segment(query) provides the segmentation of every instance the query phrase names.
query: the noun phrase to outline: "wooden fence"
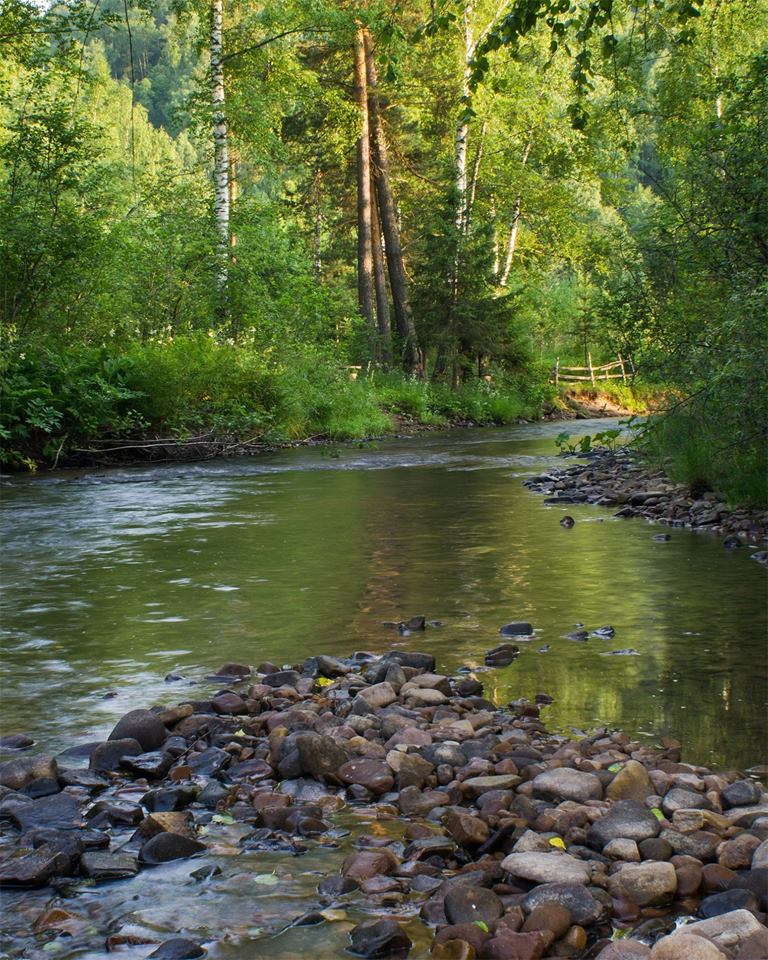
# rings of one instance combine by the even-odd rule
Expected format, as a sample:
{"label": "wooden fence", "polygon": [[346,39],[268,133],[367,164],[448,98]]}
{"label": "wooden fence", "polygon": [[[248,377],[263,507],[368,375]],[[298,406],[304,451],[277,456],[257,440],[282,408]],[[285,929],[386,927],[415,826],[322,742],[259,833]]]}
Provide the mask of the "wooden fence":
{"label": "wooden fence", "polygon": [[622,379],[625,384],[635,373],[634,362],[630,359],[626,360],[619,355],[618,359],[607,364],[597,366],[593,365],[591,353],[588,353],[588,366],[561,366],[559,356],[556,361],[551,373],[550,380],[557,385],[561,382],[571,382],[586,381],[594,384],[599,380]]}

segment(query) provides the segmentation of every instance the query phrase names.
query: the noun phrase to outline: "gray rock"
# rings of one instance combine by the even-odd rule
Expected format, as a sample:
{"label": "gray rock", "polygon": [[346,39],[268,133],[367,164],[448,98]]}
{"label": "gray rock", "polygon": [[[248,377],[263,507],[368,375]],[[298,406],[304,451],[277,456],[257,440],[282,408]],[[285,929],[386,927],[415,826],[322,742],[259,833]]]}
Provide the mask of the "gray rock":
{"label": "gray rock", "polygon": [[532,912],[536,907],[552,902],[562,905],[570,911],[573,922],[577,924],[590,925],[600,919],[604,911],[603,905],[594,898],[583,884],[577,883],[546,883],[535,887],[525,898],[523,902],[523,908],[528,913]]}
{"label": "gray rock", "polygon": [[552,800],[570,800],[582,803],[588,800],[598,800],[603,798],[603,789],[601,781],[595,774],[581,771],[570,768],[565,767],[546,770],[534,778],[533,783],[534,795]]}
{"label": "gray rock", "polygon": [[193,856],[205,850],[204,844],[184,836],[167,832],[157,834],[143,844],[139,852],[139,858],[141,862],[152,865]]}
{"label": "gray rock", "polygon": [[186,762],[194,774],[210,777],[224,769],[231,761],[231,755],[222,749],[215,747],[209,747],[201,753],[195,756],[190,757]]}
{"label": "gray rock", "polygon": [[120,719],[108,737],[108,741],[131,739],[138,741],[144,752],[154,751],[161,747],[168,735],[166,728],[156,714],[148,710],[138,709],[129,712]]}
{"label": "gray rock", "polygon": [[729,809],[735,807],[746,806],[759,803],[761,796],[761,792],[759,787],[754,781],[748,780],[741,780],[730,784],[723,789],[720,796],[723,809]]}
{"label": "gray rock", "polygon": [[534,631],[531,623],[527,622],[511,622],[501,627],[499,631],[500,635],[505,637],[520,636],[531,636]]}
{"label": "gray rock", "polygon": [[754,852],[751,865],[753,870],[768,868],[768,840],[764,840],[756,849]]}
{"label": "gray rock", "polygon": [[193,960],[205,955],[207,951],[196,942],[183,938],[174,938],[164,942],[160,947],[147,956],[147,960]]}
{"label": "gray rock", "polygon": [[0,764],[0,785],[16,791],[26,788],[34,781],[40,779],[51,779],[56,780],[58,772],[56,760],[49,756],[39,756],[35,757],[23,757],[10,760]]}
{"label": "gray rock", "polygon": [[504,912],[504,906],[500,898],[492,891],[483,887],[461,883],[452,885],[444,898],[444,911],[449,923],[454,924],[479,921],[489,924],[501,917]]}
{"label": "gray rock", "polygon": [[565,883],[588,884],[590,877],[590,871],[587,864],[567,854],[554,852],[548,853],[527,852],[510,854],[501,863],[501,868],[516,877],[540,883]]}
{"label": "gray rock", "polygon": [[665,795],[662,801],[662,809],[667,817],[671,817],[676,810],[699,809],[711,809],[711,804],[707,798],[702,794],[682,788],[674,787]]}
{"label": "gray rock", "polygon": [[128,756],[138,756],[144,752],[140,743],[131,737],[123,739],[116,739],[97,745],[91,753],[89,767],[96,772],[111,772],[119,769],[122,758]]}
{"label": "gray rock", "polygon": [[22,847],[8,858],[0,862],[0,887],[40,887],[46,885],[53,876],[64,876],[68,874],[71,866],[70,857],[46,844],[34,850]]}
{"label": "gray rock", "polygon": [[51,797],[46,797],[15,806],[9,811],[8,816],[22,832],[39,828],[62,829],[73,829],[83,824],[80,812],[80,804],[76,798],[64,793],[60,793]]}
{"label": "gray rock", "polygon": [[650,960],[692,960],[725,960],[725,955],[713,944],[702,938],[688,934],[684,926],[680,931],[662,938],[655,943],[650,955]]}
{"label": "gray rock", "polygon": [[382,682],[362,689],[357,695],[353,703],[353,712],[361,714],[373,712],[387,707],[398,699],[397,694],[390,683]]}
{"label": "gray rock", "polygon": [[334,778],[340,766],[346,762],[347,754],[331,737],[308,731],[302,731],[289,735],[283,743],[280,755],[279,771],[282,779],[290,779],[306,775],[317,779]]}
{"label": "gray rock", "polygon": [[262,678],[261,682],[269,686],[276,688],[283,686],[296,687],[301,678],[298,672],[293,670],[280,670],[273,673],[268,674]]}
{"label": "gray rock", "polygon": [[412,942],[400,925],[393,920],[385,919],[364,921],[353,928],[349,935],[352,952],[362,957],[369,958],[400,957],[406,956],[410,950]]}
{"label": "gray rock", "polygon": [[594,822],[587,831],[587,844],[595,850],[602,850],[605,845],[616,839],[629,839],[639,843],[644,840],[657,837],[661,829],[660,823],[652,812],[646,807],[634,800],[622,800],[614,803],[608,813]]}
{"label": "gray rock", "polygon": [[18,733],[10,734],[0,737],[0,749],[5,749],[22,750],[27,749],[34,745],[34,740],[29,736]]}
{"label": "gray rock", "polygon": [[650,957],[651,953],[651,948],[638,940],[630,939],[626,939],[613,942],[600,952],[599,956],[599,960],[643,960]]}
{"label": "gray rock", "polygon": [[104,882],[125,879],[135,876],[138,872],[138,864],[135,857],[125,853],[112,853],[105,851],[89,851],[83,854],[80,863],[80,870],[83,875],[98,882]]}
{"label": "gray rock", "polygon": [[609,878],[609,893],[616,899],[628,899],[641,907],[665,904],[672,899],[677,889],[677,878],[675,870],[671,863],[649,861],[639,864],[624,864],[613,874]]}
{"label": "gray rock", "polygon": [[741,888],[736,888],[710,895],[702,900],[699,906],[699,915],[705,919],[714,917],[740,909],[744,909],[756,914],[760,911],[760,905],[758,899],[752,891]]}
{"label": "gray rock", "polygon": [[[768,957],[768,930],[747,910],[740,909],[712,918],[692,923],[685,927],[685,935],[693,935],[702,937],[721,949],[728,956],[737,956]],[[749,953],[744,949],[748,943],[753,948]]]}

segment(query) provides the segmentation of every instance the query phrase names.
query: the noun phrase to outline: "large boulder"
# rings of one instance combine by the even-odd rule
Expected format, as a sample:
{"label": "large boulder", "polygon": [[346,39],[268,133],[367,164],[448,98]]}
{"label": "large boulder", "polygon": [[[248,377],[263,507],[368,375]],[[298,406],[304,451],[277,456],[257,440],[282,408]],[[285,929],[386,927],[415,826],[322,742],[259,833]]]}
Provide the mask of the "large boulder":
{"label": "large boulder", "polygon": [[126,739],[134,739],[140,744],[144,752],[154,751],[161,747],[169,734],[164,725],[157,715],[150,710],[137,709],[125,714],[118,722],[108,737],[110,741]]}
{"label": "large boulder", "polygon": [[468,883],[453,884],[444,898],[444,911],[449,924],[457,924],[471,922],[480,922],[489,924],[501,917],[504,912],[504,905],[500,898],[492,891],[483,887],[472,885]]}
{"label": "large boulder", "polygon": [[515,877],[539,883],[574,883],[588,884],[590,877],[590,870],[586,863],[568,854],[554,851],[550,853],[526,852],[509,854],[501,863],[501,868]]}
{"label": "large boulder", "polygon": [[523,902],[523,907],[526,912],[531,912],[541,906],[552,903],[560,905],[568,910],[574,923],[588,925],[596,922],[601,916],[604,909],[602,904],[594,898],[583,884],[577,883],[548,883],[538,885],[527,894]]}
{"label": "large boulder", "polygon": [[288,736],[281,746],[279,769],[282,779],[291,779],[306,775],[318,779],[335,779],[339,769],[347,761],[347,755],[337,742],[330,737],[309,731],[299,731]]}
{"label": "large boulder", "polygon": [[606,788],[605,793],[607,799],[616,800],[633,800],[642,804],[648,796],[652,795],[656,792],[647,770],[643,765],[634,759],[630,759],[615,776]]}

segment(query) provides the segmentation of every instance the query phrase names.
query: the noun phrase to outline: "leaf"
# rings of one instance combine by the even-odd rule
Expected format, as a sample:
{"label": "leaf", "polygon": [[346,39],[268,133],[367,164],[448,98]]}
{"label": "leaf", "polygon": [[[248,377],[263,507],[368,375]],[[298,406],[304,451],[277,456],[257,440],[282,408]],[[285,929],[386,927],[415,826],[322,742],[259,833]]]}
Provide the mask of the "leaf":
{"label": "leaf", "polygon": [[481,920],[476,920],[472,922],[479,927],[484,933],[489,933],[489,929],[485,921]]}
{"label": "leaf", "polygon": [[212,816],[211,821],[214,823],[225,825],[230,825],[236,823],[233,817],[227,814],[216,814]]}
{"label": "leaf", "polygon": [[611,765],[607,768],[609,772],[615,773],[619,772],[622,768],[621,764],[617,762]]}
{"label": "leaf", "polygon": [[664,815],[661,809],[654,807],[650,809],[652,813],[659,821],[665,819]]}
{"label": "leaf", "polygon": [[265,873],[252,876],[253,882],[265,886],[275,886],[279,883],[279,879],[275,873]]}
{"label": "leaf", "polygon": [[247,736],[246,732],[241,728],[240,727],[233,735],[233,736],[238,737],[243,737]]}
{"label": "leaf", "polygon": [[334,681],[332,679],[325,677],[320,677],[316,679],[316,684],[321,687],[326,687],[332,685]]}
{"label": "leaf", "polygon": [[549,839],[550,846],[560,849],[565,850],[566,846],[563,840],[559,837],[555,837]]}

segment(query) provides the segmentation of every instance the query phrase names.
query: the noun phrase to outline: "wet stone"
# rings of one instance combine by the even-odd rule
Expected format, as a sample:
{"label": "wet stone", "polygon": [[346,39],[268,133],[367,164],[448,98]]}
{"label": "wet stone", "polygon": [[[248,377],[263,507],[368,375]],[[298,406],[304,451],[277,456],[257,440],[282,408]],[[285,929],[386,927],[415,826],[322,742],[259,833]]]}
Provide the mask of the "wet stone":
{"label": "wet stone", "polygon": [[118,741],[126,739],[134,739],[140,744],[143,751],[155,751],[163,744],[168,734],[164,725],[155,713],[148,710],[138,709],[129,712],[120,719],[108,737],[108,741]]}
{"label": "wet stone", "polygon": [[622,800],[614,803],[608,813],[594,822],[587,831],[587,844],[594,849],[602,850],[605,845],[614,839],[631,839],[638,843],[658,836],[661,826],[654,814],[646,807],[634,800]]}
{"label": "wet stone", "polygon": [[90,754],[90,767],[93,771],[105,773],[118,770],[123,758],[129,756],[138,756],[144,752],[141,744],[133,738],[115,739],[97,745]]}
{"label": "wet stone", "polygon": [[413,943],[401,926],[393,920],[382,919],[364,921],[352,929],[350,936],[351,951],[356,955],[367,958],[406,957]]}
{"label": "wet stone", "polygon": [[604,910],[603,905],[594,898],[583,884],[573,883],[550,883],[536,886],[531,892],[527,894],[523,902],[523,907],[526,912],[530,912],[543,905],[551,903],[558,904],[568,910],[574,923],[585,925],[590,925],[596,922],[602,915]]}
{"label": "wet stone", "polygon": [[24,734],[17,733],[10,734],[0,737],[0,749],[7,749],[20,750],[27,749],[34,745],[35,741],[30,737]]}
{"label": "wet stone", "polygon": [[662,801],[662,809],[667,817],[671,817],[677,810],[710,809],[712,805],[703,794],[677,787],[674,787],[665,795]]}
{"label": "wet stone", "polygon": [[535,794],[546,799],[571,800],[582,803],[588,800],[598,800],[603,798],[603,787],[598,777],[591,773],[564,767],[547,770],[535,777],[533,781],[533,789]]}
{"label": "wet stone", "polygon": [[[150,791],[143,796],[141,802],[150,811],[164,812],[184,809],[198,797],[198,788],[184,785],[158,788]],[[211,781],[221,792],[220,800],[227,795],[227,790],[218,781]]]}
{"label": "wet stone", "polygon": [[134,877],[138,872],[138,864],[136,858],[126,853],[99,851],[89,851],[83,854],[80,863],[80,871],[82,875],[98,882],[114,881]]}
{"label": "wet stone", "polygon": [[196,942],[183,938],[174,938],[164,942],[160,947],[148,955],[147,960],[194,960],[205,955],[207,951]]}
{"label": "wet stone", "polygon": [[720,796],[723,809],[726,810],[735,807],[746,806],[759,803],[761,795],[760,789],[754,781],[748,780],[742,780],[730,784],[723,789]]}
{"label": "wet stone", "polygon": [[45,844],[36,850],[21,847],[10,857],[0,862],[0,887],[44,887],[53,876],[66,876],[70,869],[70,859],[67,855]]}
{"label": "wet stone", "polygon": [[742,889],[733,889],[714,894],[703,899],[699,907],[699,914],[702,918],[707,919],[731,912],[735,910],[744,909],[754,913],[760,913],[760,905],[757,898],[750,890]]}
{"label": "wet stone", "polygon": [[504,907],[500,898],[492,891],[483,887],[466,884],[456,884],[451,887],[445,897],[443,906],[448,923],[455,924],[481,921],[488,924],[499,918],[504,912]]}
{"label": "wet stone", "polygon": [[10,818],[19,829],[24,832],[38,828],[73,829],[81,825],[80,802],[68,794],[60,793],[54,796],[37,799],[14,807],[8,814]]}
{"label": "wet stone", "polygon": [[173,833],[163,832],[156,835],[144,843],[139,852],[139,859],[144,863],[152,865],[193,856],[205,850],[205,845],[191,838]]}
{"label": "wet stone", "polygon": [[187,761],[189,767],[193,774],[201,776],[212,776],[225,768],[229,763],[231,759],[230,755],[225,751],[216,747],[211,747],[194,757],[190,757]]}
{"label": "wet stone", "polygon": [[16,791],[22,790],[36,780],[43,778],[56,780],[58,769],[56,760],[49,756],[15,758],[0,764],[0,785]]}

